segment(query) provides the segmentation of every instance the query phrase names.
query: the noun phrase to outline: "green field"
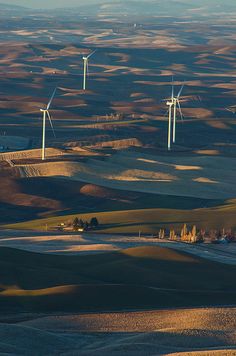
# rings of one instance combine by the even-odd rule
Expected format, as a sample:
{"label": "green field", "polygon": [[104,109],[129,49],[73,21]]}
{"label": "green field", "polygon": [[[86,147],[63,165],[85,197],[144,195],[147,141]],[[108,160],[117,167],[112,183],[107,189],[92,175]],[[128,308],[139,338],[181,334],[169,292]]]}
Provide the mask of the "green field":
{"label": "green field", "polygon": [[33,253],[10,248],[0,247],[0,264],[1,268],[0,279],[0,309],[6,311],[55,311],[112,310],[144,308],[181,307],[211,305],[234,304],[236,299],[236,290],[235,279],[236,267],[213,262],[181,252],[156,246],[132,248],[116,252],[96,255],[76,256],[62,256]]}
{"label": "green field", "polygon": [[179,230],[184,223],[208,229],[232,228],[236,228],[236,201],[231,199],[227,204],[216,207],[212,207],[200,209],[187,210],[169,209],[150,209],[128,210],[79,214],[52,217],[43,219],[39,219],[15,224],[4,225],[3,228],[18,229],[45,230],[53,228],[59,224],[71,221],[77,216],[88,222],[94,215],[98,218],[100,225],[99,232],[106,233],[136,233],[140,230],[144,233],[157,233],[161,226],[166,228],[173,227]]}

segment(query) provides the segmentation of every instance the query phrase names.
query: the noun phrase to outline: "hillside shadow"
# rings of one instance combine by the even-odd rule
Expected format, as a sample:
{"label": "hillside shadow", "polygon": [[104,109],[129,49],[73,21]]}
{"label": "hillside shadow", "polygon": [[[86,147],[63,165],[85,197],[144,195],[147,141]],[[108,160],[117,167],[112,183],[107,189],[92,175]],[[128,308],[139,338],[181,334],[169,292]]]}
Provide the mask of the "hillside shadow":
{"label": "hillside shadow", "polygon": [[205,305],[234,305],[236,298],[236,290],[235,277],[236,267],[211,262],[189,254],[155,246],[133,248],[104,254],[80,256],[51,255],[28,252],[10,248],[0,247],[0,261],[1,271],[5,272],[0,274],[0,284],[4,290],[0,294],[1,310],[54,311],[61,311],[68,312],[73,311],[139,309],[200,306]]}
{"label": "hillside shadow", "polygon": [[[230,332],[226,332],[221,330],[203,330],[199,329],[193,330],[185,330],[178,326],[172,330],[171,329],[146,332],[138,331],[134,332],[130,331],[91,331],[88,327],[87,331],[81,330],[79,326],[71,328],[66,325],[64,328],[59,324],[59,330],[45,330],[48,321],[45,319],[45,325],[42,324],[42,320],[39,319],[39,327],[37,327],[37,322],[31,322],[12,324],[5,324],[0,329],[0,337],[4,338],[7,332],[8,338],[1,347],[5,353],[23,354],[32,353],[37,356],[44,354],[61,354],[78,354],[78,349],[80,355],[101,355],[110,356],[112,353],[118,356],[157,355],[163,355],[182,352],[193,352],[200,353],[206,350],[209,352],[218,352],[218,350],[223,350],[228,354],[227,349],[233,352],[235,345],[230,342]],[[30,332],[31,338],[26,344],[25,339]]]}

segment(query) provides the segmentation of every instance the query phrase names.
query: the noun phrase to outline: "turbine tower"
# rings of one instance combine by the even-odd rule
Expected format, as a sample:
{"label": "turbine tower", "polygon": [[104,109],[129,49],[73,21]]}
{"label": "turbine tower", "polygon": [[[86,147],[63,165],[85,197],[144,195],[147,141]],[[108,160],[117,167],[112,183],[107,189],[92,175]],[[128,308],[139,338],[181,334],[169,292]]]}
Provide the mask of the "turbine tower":
{"label": "turbine tower", "polygon": [[178,109],[180,114],[180,116],[183,121],[183,116],[180,104],[180,96],[184,87],[184,85],[182,85],[182,86],[176,98],[173,94],[173,98],[174,104],[174,109],[173,126],[173,143],[175,143],[176,137],[176,121],[177,111],[177,107],[178,105]]}
{"label": "turbine tower", "polygon": [[168,107],[168,151],[172,150],[171,149],[171,138],[172,122],[172,109],[174,105],[174,87],[172,82],[172,92],[171,99],[167,100],[166,104]]}
{"label": "turbine tower", "polygon": [[96,51],[96,50],[94,51],[87,56],[83,56],[84,66],[83,82],[83,90],[86,90],[86,81],[89,67],[88,65],[89,59]]}
{"label": "turbine tower", "polygon": [[42,119],[43,123],[42,138],[42,160],[45,160],[45,139],[46,123],[46,119],[47,117],[49,121],[53,132],[54,137],[56,137],[52,122],[49,110],[54,97],[56,92],[57,88],[55,88],[49,102],[48,103],[46,109],[41,109],[39,110],[43,113],[43,117]]}

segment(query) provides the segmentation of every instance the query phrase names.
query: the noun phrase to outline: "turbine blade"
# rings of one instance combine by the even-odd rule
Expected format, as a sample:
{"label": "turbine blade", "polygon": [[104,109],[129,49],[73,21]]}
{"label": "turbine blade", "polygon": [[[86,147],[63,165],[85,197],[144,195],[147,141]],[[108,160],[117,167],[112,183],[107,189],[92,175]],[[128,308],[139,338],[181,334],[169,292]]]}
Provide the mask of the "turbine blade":
{"label": "turbine blade", "polygon": [[183,84],[177,96],[177,98],[178,100],[182,92],[185,85],[186,84]]}
{"label": "turbine blade", "polygon": [[53,99],[55,95],[57,88],[57,86],[54,90],[49,102],[48,103],[46,110],[49,110],[50,107]]}
{"label": "turbine blade", "polygon": [[184,117],[183,115],[180,104],[179,100],[177,100],[178,107],[181,118],[182,122]]}
{"label": "turbine blade", "polygon": [[236,112],[236,107],[234,106],[230,106],[232,107],[227,107],[226,110],[233,113],[234,115]]}
{"label": "turbine blade", "polygon": [[98,49],[95,50],[87,56],[87,59],[91,57],[93,55],[94,55],[97,50]]}
{"label": "turbine blade", "polygon": [[52,129],[54,137],[56,138],[56,136],[54,128],[52,123],[52,119],[50,115],[49,111],[47,111],[47,115],[50,123],[50,125]]}

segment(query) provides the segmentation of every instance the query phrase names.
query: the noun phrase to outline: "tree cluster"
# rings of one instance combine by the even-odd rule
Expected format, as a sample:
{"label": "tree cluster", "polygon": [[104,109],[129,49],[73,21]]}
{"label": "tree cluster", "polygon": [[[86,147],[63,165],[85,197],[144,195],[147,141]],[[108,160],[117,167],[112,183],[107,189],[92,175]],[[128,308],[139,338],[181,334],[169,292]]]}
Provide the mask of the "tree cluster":
{"label": "tree cluster", "polygon": [[85,221],[77,217],[76,216],[72,224],[74,232],[75,231],[79,231],[77,230],[82,229],[86,231],[91,229],[96,229],[99,225],[98,219],[96,217],[92,217],[90,221]]}
{"label": "tree cluster", "polygon": [[188,228],[187,224],[184,224],[179,234],[172,227],[170,230],[166,232],[165,229],[160,229],[158,235],[160,239],[168,238],[170,240],[175,241],[179,241],[191,243],[199,243],[204,242],[207,237],[211,242],[219,242],[223,240],[227,242],[235,241],[236,239],[235,235],[232,233],[231,229],[227,230],[224,229],[220,230],[211,230],[207,233],[205,229],[197,229],[196,225],[195,225],[190,228]]}

